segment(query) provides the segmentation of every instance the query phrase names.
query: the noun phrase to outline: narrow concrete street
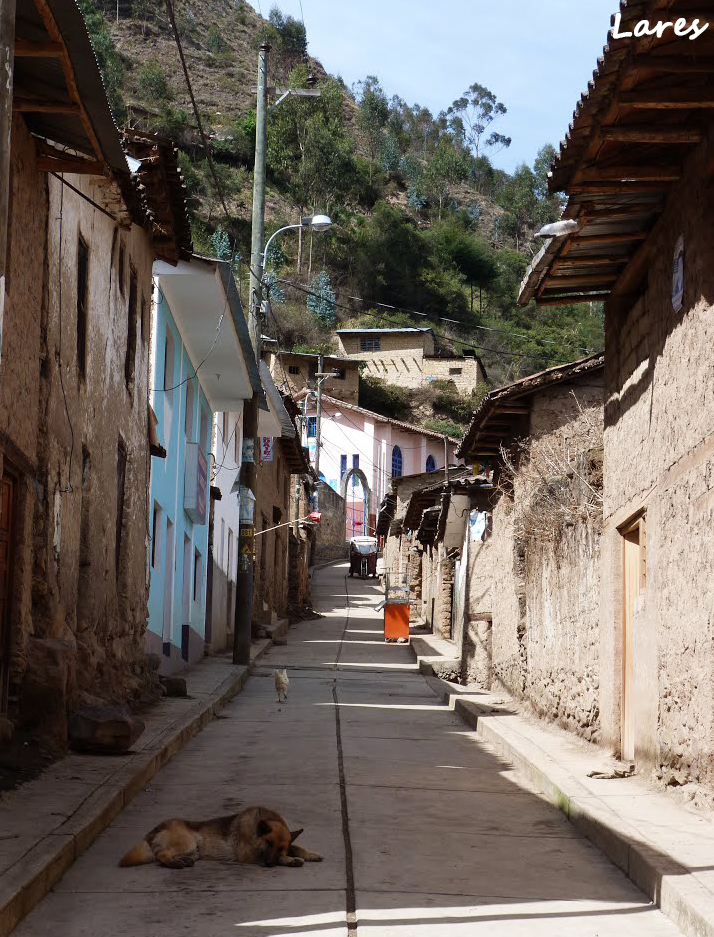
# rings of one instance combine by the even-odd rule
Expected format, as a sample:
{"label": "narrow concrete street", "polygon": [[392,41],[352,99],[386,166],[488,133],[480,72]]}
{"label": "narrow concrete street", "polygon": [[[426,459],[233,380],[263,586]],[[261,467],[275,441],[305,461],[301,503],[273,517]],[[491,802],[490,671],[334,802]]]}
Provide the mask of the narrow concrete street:
{"label": "narrow concrete street", "polygon": [[[288,646],[273,648],[239,697],[158,774],[16,930],[17,937],[201,937],[294,935],[427,937],[596,935],[674,935],[680,932],[508,764],[491,751],[437,699],[415,667],[409,647],[382,643],[378,585],[347,578],[346,563],[316,572],[312,598],[325,617],[291,629]],[[233,812],[257,802],[283,812],[292,828],[305,827],[300,843],[325,855],[325,862],[296,869],[200,862],[193,869],[171,870],[154,865],[125,869],[116,868],[119,857],[159,821],[176,815],[197,819]],[[287,665],[290,681],[287,703],[277,704],[272,668]]]}

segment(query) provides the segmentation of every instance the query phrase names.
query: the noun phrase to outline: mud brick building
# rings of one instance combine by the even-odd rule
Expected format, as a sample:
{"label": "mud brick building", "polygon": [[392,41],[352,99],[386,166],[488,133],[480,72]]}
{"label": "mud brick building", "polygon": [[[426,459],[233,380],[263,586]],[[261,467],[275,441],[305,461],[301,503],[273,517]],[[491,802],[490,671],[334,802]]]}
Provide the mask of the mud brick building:
{"label": "mud brick building", "polygon": [[[522,287],[520,302],[604,301],[606,341],[602,569],[599,645],[600,669],[599,702],[602,741],[641,770],[669,784],[714,784],[714,721],[712,613],[714,606],[714,407],[714,243],[712,239],[714,141],[711,93],[705,79],[714,69],[714,32],[710,29],[693,41],[670,36],[611,40],[580,103],[552,171],[551,189],[568,194],[564,217],[573,221],[573,233],[549,241],[533,262]],[[632,2],[621,5],[621,31],[630,33],[641,18],[662,19],[654,3]],[[666,20],[688,16],[687,5],[677,0],[666,5]]]}
{"label": "mud brick building", "polygon": [[314,388],[317,380],[316,375],[320,369],[320,361],[322,361],[322,373],[333,372],[334,376],[324,379],[322,386],[325,392],[334,398],[358,405],[359,389],[359,375],[361,362],[357,359],[336,356],[280,351],[274,341],[263,342],[267,351],[266,358],[273,379],[282,392],[294,396],[306,388]]}
{"label": "mud brick building", "polygon": [[[61,747],[66,743],[68,711],[83,701],[135,701],[151,688],[142,642],[146,626],[149,457],[148,376],[152,262],[158,256],[173,264],[191,248],[184,194],[172,147],[152,146],[152,162],[128,164],[121,137],[113,121],[79,8],[52,0],[36,6],[23,0],[17,11],[7,256],[0,370],[0,715]],[[34,53],[37,42],[52,51],[45,58]]]}
{"label": "mud brick building", "polygon": [[472,501],[446,520],[442,537],[446,550],[459,546],[454,577],[465,603],[453,611],[452,635],[462,656],[462,678],[526,699],[536,712],[594,741],[600,732],[598,699],[600,674],[599,634],[600,548],[602,509],[601,477],[604,363],[601,354],[536,374],[489,393],[478,408],[458,454],[469,463],[487,467],[490,486],[470,492]]}
{"label": "mud brick building", "polygon": [[444,354],[437,349],[434,334],[430,328],[338,329],[336,333],[343,355],[363,360],[365,374],[405,387],[414,388],[423,386],[434,380],[452,381],[461,393],[469,394],[478,384],[487,382],[487,376],[482,363],[474,352],[466,350],[462,356],[455,357]]}
{"label": "mud brick building", "polygon": [[255,567],[253,615],[254,630],[264,623],[286,617],[289,607],[297,598],[304,576],[301,566],[307,567],[309,555],[302,538],[292,545],[293,563],[290,562],[291,540],[295,535],[289,522],[296,520],[295,489],[301,478],[313,476],[306,453],[302,446],[295,421],[298,412],[292,398],[279,392],[272,379],[266,363],[261,361],[260,373],[270,412],[260,414],[259,433],[262,439],[271,441],[269,446],[261,445],[256,474],[255,532]]}

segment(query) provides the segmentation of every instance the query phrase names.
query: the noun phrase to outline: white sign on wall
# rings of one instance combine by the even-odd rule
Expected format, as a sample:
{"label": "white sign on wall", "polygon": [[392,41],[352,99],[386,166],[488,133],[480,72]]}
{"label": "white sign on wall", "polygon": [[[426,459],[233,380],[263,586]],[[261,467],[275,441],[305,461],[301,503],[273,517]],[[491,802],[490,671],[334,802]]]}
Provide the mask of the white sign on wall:
{"label": "white sign on wall", "polygon": [[684,292],[684,237],[680,236],[675,245],[673,260],[672,299],[672,304],[674,312],[680,312],[683,306]]}
{"label": "white sign on wall", "polygon": [[469,516],[469,532],[471,541],[478,541],[482,540],[486,529],[486,521],[487,517],[486,512],[482,512],[475,509],[470,511]]}

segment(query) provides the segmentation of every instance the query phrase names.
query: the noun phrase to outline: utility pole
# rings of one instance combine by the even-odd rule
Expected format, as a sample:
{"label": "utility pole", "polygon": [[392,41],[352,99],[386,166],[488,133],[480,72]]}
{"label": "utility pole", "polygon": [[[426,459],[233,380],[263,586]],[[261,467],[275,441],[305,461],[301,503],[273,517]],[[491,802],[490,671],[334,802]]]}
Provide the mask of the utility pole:
{"label": "utility pole", "polygon": [[449,459],[448,442],[448,438],[445,434],[443,438],[444,446],[445,472],[445,483],[449,483]]}
{"label": "utility pole", "polygon": [[316,443],[315,472],[317,476],[317,483],[315,503],[315,510],[319,510],[319,501],[320,485],[319,472],[320,456],[321,434],[322,393],[322,384],[324,379],[323,372],[323,367],[324,359],[321,353],[318,360],[317,386],[316,423]]}
{"label": "utility pole", "polygon": [[7,231],[9,223],[9,190],[13,92],[15,25],[16,0],[0,0],[0,362],[2,355],[2,345],[7,259]]}
{"label": "utility pole", "polygon": [[[244,408],[244,439],[240,473],[237,595],[233,641],[233,663],[243,665],[250,664],[254,580],[256,457],[258,446],[258,396],[255,392]],[[256,133],[253,198],[248,327],[257,364],[261,361],[261,320],[265,199],[267,96],[267,75],[269,44],[262,44],[259,52],[256,112]]]}

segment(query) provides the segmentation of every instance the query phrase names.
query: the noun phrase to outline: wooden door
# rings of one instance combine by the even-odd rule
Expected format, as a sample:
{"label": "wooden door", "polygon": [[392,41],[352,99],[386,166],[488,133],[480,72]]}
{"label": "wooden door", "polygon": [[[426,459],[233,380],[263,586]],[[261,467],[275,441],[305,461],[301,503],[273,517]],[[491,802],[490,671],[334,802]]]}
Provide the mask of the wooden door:
{"label": "wooden door", "polygon": [[6,473],[2,475],[0,494],[0,713],[6,713],[9,670],[10,627],[11,581],[13,546],[13,527],[16,491],[14,477]]}
{"label": "wooden door", "polygon": [[644,521],[642,517],[621,531],[623,539],[623,615],[622,660],[621,729],[621,757],[625,760],[633,760],[635,756],[634,706],[635,642],[635,617],[637,600],[645,585],[645,552]]}

